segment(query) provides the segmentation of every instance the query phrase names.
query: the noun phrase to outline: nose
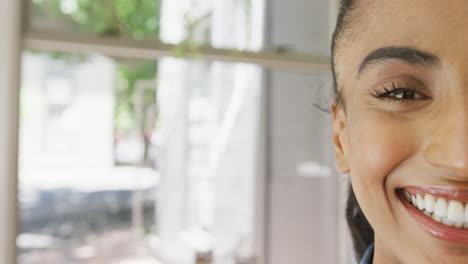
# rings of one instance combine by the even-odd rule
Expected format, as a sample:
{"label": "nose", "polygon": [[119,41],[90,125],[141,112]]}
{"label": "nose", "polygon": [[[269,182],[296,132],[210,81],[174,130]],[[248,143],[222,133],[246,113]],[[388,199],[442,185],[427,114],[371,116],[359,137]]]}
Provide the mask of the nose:
{"label": "nose", "polygon": [[434,166],[450,170],[453,180],[457,180],[468,181],[468,108],[467,102],[462,102],[458,101],[451,104],[440,111],[437,118],[435,118],[435,122],[431,122],[435,126],[426,142],[426,146],[424,150],[424,156],[425,160]]}

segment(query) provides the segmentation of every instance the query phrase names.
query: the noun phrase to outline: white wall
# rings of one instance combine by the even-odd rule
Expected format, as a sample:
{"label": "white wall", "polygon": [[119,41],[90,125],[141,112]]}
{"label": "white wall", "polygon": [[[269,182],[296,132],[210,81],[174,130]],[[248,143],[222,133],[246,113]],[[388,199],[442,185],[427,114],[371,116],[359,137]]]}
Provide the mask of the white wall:
{"label": "white wall", "polygon": [[[279,72],[268,72],[265,90],[269,99],[267,117],[268,122],[266,132],[268,137],[267,174],[266,264],[292,263],[296,264],[317,263],[336,263],[337,250],[336,225],[337,218],[336,199],[337,194],[330,135],[330,120],[328,114],[320,112],[314,105],[320,93],[317,89],[331,89],[331,81],[329,73],[311,75],[298,74]],[[333,19],[333,2],[317,0],[292,0],[288,1],[274,0],[269,2],[270,26],[267,30],[267,48],[281,47],[292,51],[320,55],[329,55],[331,28],[330,23]],[[330,177],[301,177],[296,168],[303,162],[312,162],[328,168],[332,173]]]}

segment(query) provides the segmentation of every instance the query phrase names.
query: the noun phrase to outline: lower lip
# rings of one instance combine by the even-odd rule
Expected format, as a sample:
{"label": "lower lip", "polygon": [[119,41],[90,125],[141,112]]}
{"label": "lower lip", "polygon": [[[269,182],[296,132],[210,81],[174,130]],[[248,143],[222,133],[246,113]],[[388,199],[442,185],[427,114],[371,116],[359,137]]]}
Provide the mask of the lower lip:
{"label": "lower lip", "polygon": [[422,229],[430,234],[435,237],[439,239],[454,243],[461,244],[468,244],[468,229],[463,229],[452,227],[446,226],[442,224],[435,221],[422,213],[417,209],[411,205],[401,197],[400,198],[404,205],[411,215]]}

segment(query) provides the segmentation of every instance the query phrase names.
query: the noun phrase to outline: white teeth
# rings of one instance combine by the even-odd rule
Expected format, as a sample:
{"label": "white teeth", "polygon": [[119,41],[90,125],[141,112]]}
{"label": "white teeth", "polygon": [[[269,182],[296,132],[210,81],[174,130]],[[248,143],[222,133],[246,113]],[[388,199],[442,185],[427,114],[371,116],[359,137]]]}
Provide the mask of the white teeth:
{"label": "white teeth", "polygon": [[437,216],[434,214],[432,214],[432,219],[440,223],[441,221],[442,223],[442,218]]}
{"label": "white teeth", "polygon": [[423,195],[419,194],[413,195],[407,192],[408,191],[403,191],[403,198],[409,203],[410,203],[420,211],[427,216],[438,222],[448,226],[453,226],[459,228],[464,228],[468,229],[468,202],[465,204],[462,202],[454,200],[447,200],[443,198],[438,198],[430,194],[425,194]]}
{"label": "white teeth", "polygon": [[464,228],[468,228],[468,203],[466,203],[464,210],[465,214],[464,215]]}
{"label": "white teeth", "polygon": [[454,224],[454,222],[446,218],[443,218],[442,221],[443,224],[447,226],[453,226]]}
{"label": "white teeth", "polygon": [[454,226],[457,227],[462,227],[464,224],[464,207],[462,203],[458,201],[451,200],[449,203],[447,211],[447,219],[453,222]]}
{"label": "white teeth", "polygon": [[434,196],[430,195],[431,194],[426,194],[424,198],[425,206],[425,210],[429,212],[429,213],[433,213],[434,211],[435,204],[435,200]]}
{"label": "white teeth", "polygon": [[443,219],[446,217],[447,213],[447,204],[444,198],[438,198],[435,205],[434,212],[434,216],[435,214],[438,218]]}
{"label": "white teeth", "polygon": [[420,194],[417,194],[416,198],[417,202],[417,206],[420,210],[424,210],[425,208],[424,200]]}

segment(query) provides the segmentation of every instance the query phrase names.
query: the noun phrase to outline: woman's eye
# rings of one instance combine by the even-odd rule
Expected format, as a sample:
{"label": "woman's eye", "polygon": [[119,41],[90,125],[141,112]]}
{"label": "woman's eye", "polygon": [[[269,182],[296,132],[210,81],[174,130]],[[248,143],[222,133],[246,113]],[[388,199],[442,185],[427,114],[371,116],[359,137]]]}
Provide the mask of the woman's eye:
{"label": "woman's eye", "polygon": [[408,90],[398,89],[394,91],[392,91],[387,95],[396,99],[405,100],[413,100],[424,99],[425,97],[418,93],[414,91]]}
{"label": "woman's eye", "polygon": [[384,88],[384,91],[378,91],[373,94],[374,97],[379,99],[383,99],[393,101],[417,100],[425,100],[429,99],[429,97],[414,90],[415,89],[403,88],[398,88],[394,87],[396,88],[390,89]]}

